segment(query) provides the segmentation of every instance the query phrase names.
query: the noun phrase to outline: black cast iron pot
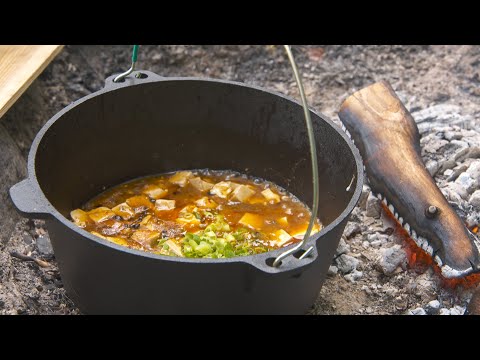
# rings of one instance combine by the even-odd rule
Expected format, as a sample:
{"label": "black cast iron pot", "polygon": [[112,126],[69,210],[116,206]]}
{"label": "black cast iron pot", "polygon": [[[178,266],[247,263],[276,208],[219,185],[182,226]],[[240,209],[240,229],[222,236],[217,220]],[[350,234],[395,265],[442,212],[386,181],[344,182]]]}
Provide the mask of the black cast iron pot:
{"label": "black cast iron pot", "polygon": [[[312,111],[318,154],[320,181],[319,216],[325,227],[305,244],[315,246],[310,256],[300,260],[298,255],[288,257],[277,269],[270,265],[284,249],[253,256],[224,259],[189,259],[156,255],[116,245],[82,230],[69,221],[69,212],[107,188],[133,178],[183,169],[230,169],[270,180],[285,188],[310,205],[312,200],[312,181],[307,134],[301,105],[290,98],[256,87],[228,81],[192,78],[163,78],[150,71],[135,72],[121,83],[113,83],[113,77],[108,78],[104,89],[76,101],[50,119],[36,136],[29,154],[28,178],[10,188],[12,199],[19,211],[28,217],[45,219],[64,285],[69,295],[85,314],[304,314],[316,299],[349,216],[360,196],[363,182],[363,168],[359,153],[348,137],[328,119]],[[134,77],[140,72],[144,78]]]}

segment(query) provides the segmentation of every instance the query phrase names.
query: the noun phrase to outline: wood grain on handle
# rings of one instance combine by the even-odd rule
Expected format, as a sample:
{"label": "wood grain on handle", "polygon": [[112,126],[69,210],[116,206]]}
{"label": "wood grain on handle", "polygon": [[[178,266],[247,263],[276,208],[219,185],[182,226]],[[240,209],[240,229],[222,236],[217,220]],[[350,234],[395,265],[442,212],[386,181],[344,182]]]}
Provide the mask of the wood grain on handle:
{"label": "wood grain on handle", "polygon": [[[341,107],[341,111],[348,108],[351,112],[361,118],[369,118],[370,121],[378,123],[378,125],[392,124],[397,132],[403,130],[410,140],[416,151],[420,154],[419,134],[414,120],[392,88],[386,81],[380,81],[358,91],[345,100]],[[381,131],[392,131],[388,127]],[[401,124],[400,128],[395,125]]]}

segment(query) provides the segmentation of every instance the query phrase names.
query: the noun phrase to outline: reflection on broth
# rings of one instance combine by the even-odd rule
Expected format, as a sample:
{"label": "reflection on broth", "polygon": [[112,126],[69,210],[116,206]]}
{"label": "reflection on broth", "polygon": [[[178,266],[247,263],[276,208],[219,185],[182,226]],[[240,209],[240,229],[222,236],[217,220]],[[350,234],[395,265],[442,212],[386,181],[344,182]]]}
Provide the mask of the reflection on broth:
{"label": "reflection on broth", "polygon": [[[117,244],[158,254],[196,258],[226,258],[257,254],[283,247],[300,241],[306,231],[310,217],[310,210],[294,196],[273,183],[257,178],[252,178],[230,171],[192,170],[139,179],[113,187],[87,202],[82,209],[73,210],[70,215],[74,223],[95,235]],[[318,232],[322,225],[317,221],[312,233]]]}

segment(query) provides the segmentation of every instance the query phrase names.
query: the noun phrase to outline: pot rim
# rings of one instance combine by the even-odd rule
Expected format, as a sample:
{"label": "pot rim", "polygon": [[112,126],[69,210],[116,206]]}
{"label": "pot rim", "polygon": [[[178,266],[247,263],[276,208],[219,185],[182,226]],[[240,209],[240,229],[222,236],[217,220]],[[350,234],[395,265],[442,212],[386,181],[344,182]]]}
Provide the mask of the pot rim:
{"label": "pot rim", "polygon": [[[139,70],[135,72],[147,73],[153,75],[145,79],[136,79],[131,83],[108,83],[114,76],[109,77],[104,88],[83,97],[73,102],[50,118],[39,131],[33,141],[29,152],[27,168],[28,172],[28,178],[33,186],[32,190],[39,202],[44,204],[45,212],[52,216],[64,226],[101,246],[106,246],[114,250],[148,258],[183,263],[205,264],[222,263],[244,263],[254,265],[259,260],[263,260],[262,270],[272,273],[277,273],[292,269],[285,260],[285,265],[276,268],[266,265],[265,261],[270,258],[275,258],[285,251],[295,246],[297,244],[260,254],[221,259],[197,258],[188,258],[162,255],[134,249],[119,245],[100,238],[77,226],[66,217],[61,214],[50,202],[41,188],[36,176],[35,161],[37,152],[41,141],[52,125],[66,113],[74,108],[95,97],[131,86],[139,86],[143,84],[155,82],[196,81],[211,83],[217,83],[243,87],[277,96],[301,106],[300,102],[286,95],[257,86],[228,80],[198,77],[162,77],[148,71]],[[330,223],[308,239],[305,245],[310,246],[338,226],[344,219],[348,217],[358,203],[362,190],[364,179],[363,165],[361,155],[353,142],[342,129],[326,116],[309,107],[310,111],[328,124],[343,138],[354,157],[357,169],[355,176],[356,180],[355,190],[348,204],[341,213]],[[302,260],[297,260],[297,267],[313,262],[307,257]],[[314,258],[316,258],[316,246],[314,246]],[[319,121],[315,118],[311,118],[313,122]]]}

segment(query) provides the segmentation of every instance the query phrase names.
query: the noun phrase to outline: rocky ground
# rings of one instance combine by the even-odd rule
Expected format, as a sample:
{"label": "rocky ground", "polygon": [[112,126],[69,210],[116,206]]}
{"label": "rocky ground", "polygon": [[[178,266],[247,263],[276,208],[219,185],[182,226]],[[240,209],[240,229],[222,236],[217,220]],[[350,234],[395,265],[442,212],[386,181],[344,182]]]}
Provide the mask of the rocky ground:
{"label": "rocky ground", "polygon": [[[422,155],[428,169],[445,195],[469,226],[474,227],[480,219],[480,134],[479,129],[480,98],[480,46],[294,46],[294,53],[304,78],[307,95],[312,106],[338,122],[337,111],[343,99],[356,90],[382,78],[390,82],[414,117],[421,133]],[[463,314],[473,288],[452,287],[442,282],[431,267],[413,263],[409,243],[365,185],[361,201],[355,210],[342,238],[325,283],[310,314]],[[67,46],[0,122],[0,131],[7,132],[18,150],[17,182],[24,172],[24,160],[33,137],[46,120],[72,101],[101,88],[106,77],[129,67],[130,46]],[[43,222],[19,219],[8,210],[10,222],[4,222],[0,238],[0,314],[79,314],[78,310],[65,293]],[[139,67],[166,76],[205,76],[240,81],[265,87],[298,98],[293,77],[282,48],[278,46],[142,46],[139,55]],[[4,180],[0,181],[14,183],[14,177]]]}

